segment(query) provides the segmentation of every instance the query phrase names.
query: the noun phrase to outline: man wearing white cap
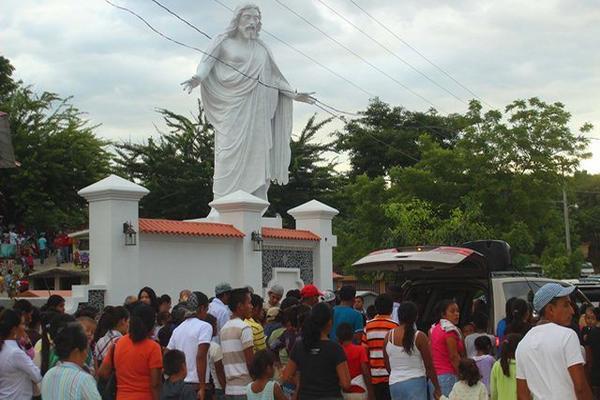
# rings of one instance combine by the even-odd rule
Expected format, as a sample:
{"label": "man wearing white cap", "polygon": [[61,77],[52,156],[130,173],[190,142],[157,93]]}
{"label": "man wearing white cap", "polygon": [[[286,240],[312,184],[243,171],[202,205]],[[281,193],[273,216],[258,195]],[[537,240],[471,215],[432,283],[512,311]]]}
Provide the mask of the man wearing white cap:
{"label": "man wearing white cap", "polygon": [[519,400],[555,400],[575,399],[580,400],[593,400],[592,393],[585,376],[584,362],[578,337],[572,329],[567,328],[571,323],[574,312],[569,296],[575,289],[574,285],[565,287],[557,283],[548,283],[539,289],[534,297],[533,304],[534,308],[539,314],[541,318],[539,324],[528,332],[518,346],[516,353],[516,362],[517,394]]}
{"label": "man wearing white cap", "polygon": [[273,284],[271,288],[268,291],[268,297],[264,304],[263,308],[267,313],[271,308],[280,306],[280,302],[283,296],[284,289],[282,285],[277,284]]}

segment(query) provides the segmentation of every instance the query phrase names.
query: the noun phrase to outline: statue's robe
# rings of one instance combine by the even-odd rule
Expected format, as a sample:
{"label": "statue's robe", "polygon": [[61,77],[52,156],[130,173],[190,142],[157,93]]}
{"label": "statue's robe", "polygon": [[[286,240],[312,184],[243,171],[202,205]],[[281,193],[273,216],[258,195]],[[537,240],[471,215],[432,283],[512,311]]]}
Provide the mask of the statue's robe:
{"label": "statue's robe", "polygon": [[[238,190],[253,194],[263,186],[262,196],[266,201],[266,189],[271,181],[281,184],[288,183],[288,169],[291,157],[290,142],[292,127],[292,99],[289,95],[290,86],[281,73],[266,45],[259,39],[247,41],[251,54],[246,61],[234,62],[226,61],[247,76],[214,59],[220,55],[220,47],[228,37],[222,34],[213,43],[208,51],[213,57],[205,55],[197,69],[211,70],[208,75],[201,83],[201,97],[208,121],[215,127],[215,150],[213,191],[215,200]],[[265,84],[279,89],[274,89],[259,83],[256,78]],[[288,91],[287,97],[282,91]]]}

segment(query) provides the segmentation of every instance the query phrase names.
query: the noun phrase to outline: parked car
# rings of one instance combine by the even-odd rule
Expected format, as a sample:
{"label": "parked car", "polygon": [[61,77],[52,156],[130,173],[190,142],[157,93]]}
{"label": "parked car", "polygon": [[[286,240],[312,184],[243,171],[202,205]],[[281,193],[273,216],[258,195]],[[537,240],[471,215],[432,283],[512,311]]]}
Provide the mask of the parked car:
{"label": "parked car", "polygon": [[[375,251],[355,262],[354,267],[361,272],[387,272],[394,276],[394,282],[402,287],[404,299],[412,301],[418,305],[420,316],[419,329],[426,331],[437,319],[436,306],[440,300],[451,298],[455,299],[461,310],[460,325],[472,320],[473,309],[476,299],[483,299],[486,310],[489,316],[489,331],[494,333],[498,322],[505,317],[505,304],[510,297],[519,297],[531,302],[535,293],[543,285],[550,282],[556,282],[567,286],[567,283],[543,277],[539,275],[510,270],[510,247],[505,242],[488,240],[467,243],[462,247],[423,247],[408,249],[389,249]],[[578,306],[588,301],[584,294],[577,290],[573,297]]]}

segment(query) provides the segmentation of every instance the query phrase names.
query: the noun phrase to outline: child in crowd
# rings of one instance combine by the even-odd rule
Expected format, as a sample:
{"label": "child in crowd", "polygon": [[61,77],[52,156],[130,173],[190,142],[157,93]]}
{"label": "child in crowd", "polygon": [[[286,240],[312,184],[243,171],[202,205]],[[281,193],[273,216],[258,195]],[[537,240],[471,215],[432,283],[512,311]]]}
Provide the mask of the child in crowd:
{"label": "child in crowd", "polygon": [[184,384],[184,380],[187,374],[187,369],[185,355],[181,350],[169,350],[164,354],[163,363],[164,374],[168,376],[167,380],[163,383],[160,394],[160,400],[194,400],[198,397],[192,386]]}
{"label": "child in crowd", "polygon": [[458,375],[459,381],[455,383],[451,392],[448,397],[444,396],[441,397],[442,400],[488,400],[488,393],[485,387],[481,381],[481,376],[474,360],[466,358],[468,359],[462,359],[459,364]]}
{"label": "child in crowd", "polygon": [[366,348],[360,345],[355,345],[352,341],[354,333],[351,325],[347,323],[342,323],[337,327],[336,334],[339,342],[343,349],[346,356],[352,385],[349,393],[343,393],[344,400],[364,400],[368,399],[368,392],[372,390],[369,359],[367,353]]}
{"label": "child in crowd", "polygon": [[466,323],[462,326],[461,331],[464,338],[474,333],[475,333],[475,327],[474,323],[470,322]]}
{"label": "child in crowd", "polygon": [[473,357],[474,362],[475,361],[481,375],[483,384],[485,385],[488,393],[490,389],[490,376],[492,368],[495,362],[494,356],[490,355],[492,348],[492,344],[491,339],[487,336],[480,336],[475,339],[474,343],[476,351],[476,356]]}
{"label": "child in crowd", "polygon": [[97,326],[97,322],[93,319],[87,316],[82,316],[76,319],[83,327],[88,340],[89,349],[87,354],[87,358],[84,365],[89,371],[92,376],[95,376],[95,371],[97,370],[96,359],[94,352],[94,347],[93,342],[95,331]]}
{"label": "child in crowd", "polygon": [[496,361],[492,368],[490,380],[491,400],[517,400],[516,375],[516,368],[515,353],[522,336],[518,334],[508,334],[502,342],[503,351],[500,360]]}
{"label": "child in crowd", "polygon": [[255,353],[249,372],[253,380],[246,388],[246,396],[247,400],[288,400],[278,383],[273,380],[275,370],[274,365],[275,359],[271,352],[266,350],[262,350]]}

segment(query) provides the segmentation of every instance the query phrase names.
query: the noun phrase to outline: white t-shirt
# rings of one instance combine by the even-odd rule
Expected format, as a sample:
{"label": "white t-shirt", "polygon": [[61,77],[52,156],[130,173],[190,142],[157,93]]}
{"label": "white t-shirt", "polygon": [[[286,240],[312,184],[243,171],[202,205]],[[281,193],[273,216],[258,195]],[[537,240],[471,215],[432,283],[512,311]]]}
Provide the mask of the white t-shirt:
{"label": "white t-shirt", "polygon": [[[196,358],[198,353],[198,346],[202,344],[210,344],[212,336],[212,326],[206,322],[194,317],[195,318],[189,318],[182,322],[173,332],[170,340],[167,346],[168,349],[176,349],[184,352],[186,360],[187,372],[184,382],[189,383],[199,383],[197,372]],[[207,358],[207,363],[205,383],[209,382],[210,369],[208,367],[208,355]]]}
{"label": "white t-shirt", "polygon": [[209,362],[210,372],[212,376],[215,388],[221,390],[222,388],[217,376],[216,370],[215,363],[223,360],[223,356],[222,352],[221,347],[216,341],[212,341],[210,345],[208,354]]}
{"label": "white t-shirt", "polygon": [[530,391],[535,399],[542,400],[556,400],[575,399],[576,395],[572,381],[568,372],[569,367],[579,364],[585,364],[580,348],[578,337],[572,329],[566,328],[553,323],[548,323],[532,328],[525,336],[519,344],[516,353],[516,378],[526,380]]}

